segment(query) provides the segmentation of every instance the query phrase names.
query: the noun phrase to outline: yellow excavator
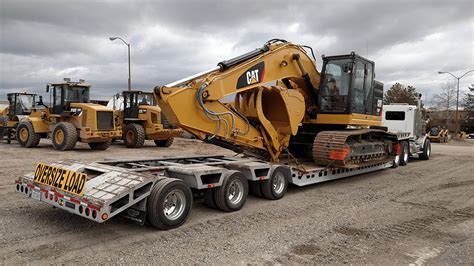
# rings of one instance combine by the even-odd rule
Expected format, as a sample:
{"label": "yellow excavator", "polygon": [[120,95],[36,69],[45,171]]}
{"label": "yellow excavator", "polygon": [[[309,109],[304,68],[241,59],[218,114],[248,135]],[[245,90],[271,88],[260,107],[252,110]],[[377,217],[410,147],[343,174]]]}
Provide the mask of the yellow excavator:
{"label": "yellow excavator", "polygon": [[[312,159],[317,165],[350,168],[360,167],[375,162],[386,162],[394,159],[400,151],[396,136],[382,127],[382,108],[383,84],[375,80],[374,63],[354,53],[335,56],[323,56],[322,73],[318,72],[312,47],[292,43],[279,39],[272,39],[260,48],[232,59],[220,62],[217,67],[166,85],[154,87],[154,92],[159,105],[170,122],[178,125],[202,140],[242,153],[273,162],[278,162],[281,156],[289,156],[295,160],[299,158]],[[233,97],[234,101],[230,103],[223,101]]]}

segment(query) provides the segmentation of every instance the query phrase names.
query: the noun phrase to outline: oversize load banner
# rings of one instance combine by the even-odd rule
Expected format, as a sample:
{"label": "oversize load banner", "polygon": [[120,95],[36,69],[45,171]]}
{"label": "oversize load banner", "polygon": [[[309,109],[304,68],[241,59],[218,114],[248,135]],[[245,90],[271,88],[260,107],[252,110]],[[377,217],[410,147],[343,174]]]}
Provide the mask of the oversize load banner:
{"label": "oversize load banner", "polygon": [[72,171],[48,165],[40,163],[37,164],[34,176],[34,181],[48,186],[54,187],[61,190],[77,195],[82,196],[84,193],[85,187],[85,183],[87,179],[87,175],[84,173],[79,173]]}

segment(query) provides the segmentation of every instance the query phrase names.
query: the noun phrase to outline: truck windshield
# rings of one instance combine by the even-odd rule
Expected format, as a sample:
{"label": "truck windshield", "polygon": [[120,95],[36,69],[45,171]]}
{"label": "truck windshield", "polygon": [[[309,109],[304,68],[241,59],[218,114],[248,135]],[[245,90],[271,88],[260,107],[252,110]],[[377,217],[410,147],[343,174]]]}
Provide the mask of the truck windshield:
{"label": "truck windshield", "polygon": [[89,88],[87,87],[78,86],[74,87],[75,86],[70,86],[65,90],[65,94],[66,94],[64,98],[65,99],[65,103],[73,103],[71,102],[78,103],[85,103],[89,102]]}
{"label": "truck windshield", "polygon": [[345,112],[347,108],[348,95],[351,77],[352,75],[352,59],[338,59],[336,60],[331,60],[326,63],[320,88],[320,95],[321,99],[320,106],[322,112],[333,112],[338,113]]}

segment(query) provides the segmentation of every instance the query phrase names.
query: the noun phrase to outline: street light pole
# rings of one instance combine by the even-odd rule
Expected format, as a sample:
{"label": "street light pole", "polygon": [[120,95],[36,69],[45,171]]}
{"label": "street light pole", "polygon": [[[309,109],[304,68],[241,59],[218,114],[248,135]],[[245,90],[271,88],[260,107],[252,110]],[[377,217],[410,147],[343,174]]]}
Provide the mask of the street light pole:
{"label": "street light pole", "polygon": [[131,54],[130,43],[128,43],[123,39],[120,37],[109,37],[110,41],[113,41],[117,39],[121,40],[126,46],[127,44],[128,50],[128,91],[131,91]]}
{"label": "street light pole", "polygon": [[459,77],[458,77],[453,74],[449,72],[439,71],[438,74],[449,74],[455,78],[456,80],[457,78],[457,90],[456,107],[456,111],[455,115],[456,117],[455,132],[455,136],[458,136],[459,130],[459,113],[458,109],[459,105],[459,89],[460,79],[461,79],[466,75],[469,73],[474,71],[474,70],[469,70],[471,71],[468,71]]}

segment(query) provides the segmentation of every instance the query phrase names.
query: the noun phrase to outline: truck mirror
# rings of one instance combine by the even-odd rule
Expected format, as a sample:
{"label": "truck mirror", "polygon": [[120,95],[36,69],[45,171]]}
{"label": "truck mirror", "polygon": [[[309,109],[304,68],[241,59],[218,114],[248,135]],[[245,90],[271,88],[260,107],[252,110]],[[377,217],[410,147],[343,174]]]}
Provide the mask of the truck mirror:
{"label": "truck mirror", "polygon": [[46,85],[46,92],[49,92],[49,85]]}

